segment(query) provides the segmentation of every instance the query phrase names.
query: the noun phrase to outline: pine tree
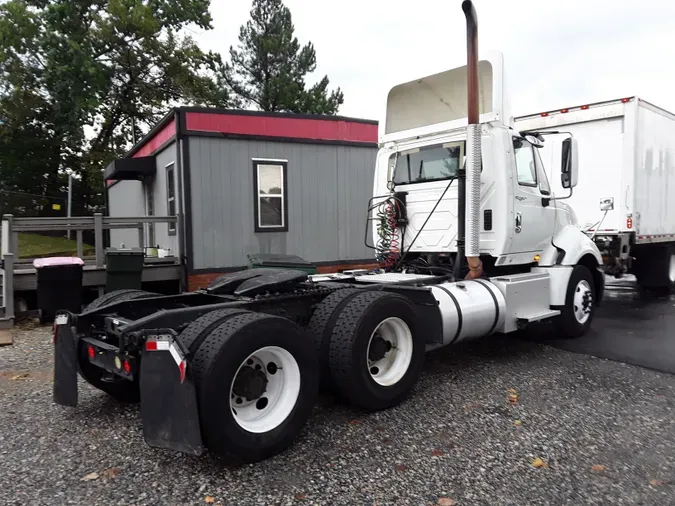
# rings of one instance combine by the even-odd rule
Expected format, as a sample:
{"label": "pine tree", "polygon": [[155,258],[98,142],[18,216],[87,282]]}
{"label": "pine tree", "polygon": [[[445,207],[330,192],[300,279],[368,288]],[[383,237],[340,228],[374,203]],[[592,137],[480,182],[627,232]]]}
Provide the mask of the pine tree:
{"label": "pine tree", "polygon": [[335,115],[344,101],[344,97],[341,88],[328,92],[329,79],[326,75],[316,84],[307,89],[305,81],[306,75],[316,70],[316,53],[311,41],[302,47],[294,34],[294,28],[290,11],[281,0],[254,0],[250,13],[251,19],[240,28],[238,49],[230,48],[231,63],[227,67],[229,85],[245,106],[252,104],[262,111],[278,111],[311,114]]}

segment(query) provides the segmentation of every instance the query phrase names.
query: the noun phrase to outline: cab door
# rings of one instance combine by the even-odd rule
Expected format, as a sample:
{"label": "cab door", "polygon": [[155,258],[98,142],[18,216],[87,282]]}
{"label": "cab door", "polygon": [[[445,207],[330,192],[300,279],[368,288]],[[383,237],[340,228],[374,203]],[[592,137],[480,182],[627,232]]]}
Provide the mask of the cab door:
{"label": "cab door", "polygon": [[531,252],[533,256],[543,250],[550,241],[554,232],[555,220],[555,208],[553,203],[550,199],[550,188],[537,147],[523,137],[512,137],[513,147],[513,176],[514,214],[511,234],[512,238],[510,252],[511,254]]}

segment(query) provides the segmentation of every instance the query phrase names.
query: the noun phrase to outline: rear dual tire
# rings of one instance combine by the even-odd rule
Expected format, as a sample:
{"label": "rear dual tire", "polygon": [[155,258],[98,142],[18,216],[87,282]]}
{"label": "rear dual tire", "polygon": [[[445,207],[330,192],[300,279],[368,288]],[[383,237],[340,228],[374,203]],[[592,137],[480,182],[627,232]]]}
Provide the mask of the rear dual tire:
{"label": "rear dual tire", "polygon": [[190,365],[196,385],[203,441],[210,452],[245,462],[255,462],[278,454],[293,444],[309,418],[318,393],[319,368],[310,335],[292,321],[272,315],[230,309],[210,313],[193,322],[181,335],[180,340],[195,353]]}
{"label": "rear dual tire", "polygon": [[313,326],[310,321],[310,328],[318,328],[323,331],[319,334],[315,333],[315,344],[322,364],[323,382],[334,392],[348,402],[362,409],[373,411],[383,410],[400,404],[409,394],[420,376],[424,361],[425,341],[419,330],[418,318],[412,303],[404,297],[390,292],[355,290],[342,290],[330,296],[318,307],[312,320],[319,320],[326,324]]}

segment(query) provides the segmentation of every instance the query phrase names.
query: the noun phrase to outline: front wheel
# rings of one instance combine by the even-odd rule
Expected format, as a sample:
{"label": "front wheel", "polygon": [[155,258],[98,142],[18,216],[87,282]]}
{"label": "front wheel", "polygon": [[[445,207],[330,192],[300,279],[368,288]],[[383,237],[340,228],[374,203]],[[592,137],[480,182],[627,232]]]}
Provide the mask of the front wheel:
{"label": "front wheel", "polygon": [[576,338],[585,335],[589,329],[595,313],[595,286],[592,274],[586,266],[581,265],[577,265],[573,268],[567,287],[565,303],[560,315],[556,318],[554,324],[557,332],[560,337],[569,338]]}

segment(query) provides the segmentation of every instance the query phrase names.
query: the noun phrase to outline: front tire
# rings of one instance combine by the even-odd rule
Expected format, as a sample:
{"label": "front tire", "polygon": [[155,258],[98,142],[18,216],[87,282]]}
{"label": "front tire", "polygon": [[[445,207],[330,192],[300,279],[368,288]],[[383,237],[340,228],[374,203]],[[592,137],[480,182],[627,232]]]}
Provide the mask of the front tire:
{"label": "front tire", "polygon": [[203,437],[207,448],[215,454],[233,457],[243,462],[254,462],[273,456],[291,446],[306,423],[318,394],[319,367],[317,357],[308,333],[291,320],[266,314],[248,312],[232,316],[215,328],[201,344],[193,361]]}
{"label": "front tire", "polygon": [[406,398],[421,374],[425,351],[425,341],[418,329],[418,318],[412,303],[400,295],[387,292],[369,292],[352,297],[340,313],[335,323],[330,345],[329,362],[332,379],[341,396],[360,408],[374,411],[386,409],[399,404]]}
{"label": "front tire", "polygon": [[566,293],[565,304],[559,316],[555,319],[554,323],[558,336],[566,338],[577,338],[586,334],[590,327],[595,313],[596,291],[592,274],[586,266],[580,265],[575,265],[570,276]]}

